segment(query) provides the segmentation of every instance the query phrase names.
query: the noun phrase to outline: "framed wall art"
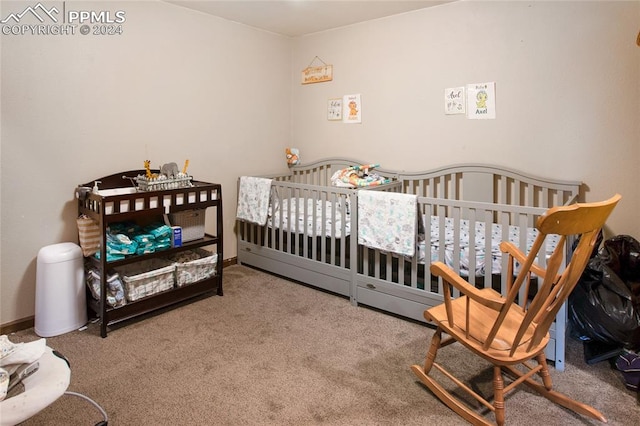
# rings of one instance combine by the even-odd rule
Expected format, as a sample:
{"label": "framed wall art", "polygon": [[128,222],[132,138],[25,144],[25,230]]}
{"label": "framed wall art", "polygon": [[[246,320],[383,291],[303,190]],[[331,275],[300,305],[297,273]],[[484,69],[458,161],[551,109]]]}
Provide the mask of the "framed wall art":
{"label": "framed wall art", "polygon": [[342,98],[336,98],[328,100],[327,119],[331,121],[338,121],[342,120]]}

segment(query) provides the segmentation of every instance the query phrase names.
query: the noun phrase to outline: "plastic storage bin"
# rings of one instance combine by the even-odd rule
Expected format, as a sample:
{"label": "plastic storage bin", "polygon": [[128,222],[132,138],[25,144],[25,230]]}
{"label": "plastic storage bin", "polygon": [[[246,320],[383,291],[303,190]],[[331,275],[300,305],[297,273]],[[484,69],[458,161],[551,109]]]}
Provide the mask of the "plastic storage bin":
{"label": "plastic storage bin", "polygon": [[42,337],[57,336],[77,329],[87,324],[86,291],[84,285],[84,270],[82,250],[79,246],[73,243],[60,243],[41,248],[38,253],[37,260],[35,306],[35,333]]}

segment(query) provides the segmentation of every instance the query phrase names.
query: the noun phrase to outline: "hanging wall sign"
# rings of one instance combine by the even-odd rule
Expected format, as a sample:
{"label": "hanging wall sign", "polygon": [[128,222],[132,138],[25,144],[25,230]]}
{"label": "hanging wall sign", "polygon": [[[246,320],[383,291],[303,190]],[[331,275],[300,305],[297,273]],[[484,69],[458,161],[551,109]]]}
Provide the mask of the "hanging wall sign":
{"label": "hanging wall sign", "polygon": [[[331,81],[333,77],[333,65],[328,65],[317,56],[311,61],[308,67],[304,69],[301,73],[301,81],[302,85],[307,84]],[[316,59],[323,64],[322,65],[312,66]]]}
{"label": "hanging wall sign", "polygon": [[332,80],[332,65],[323,65],[325,66],[308,67],[302,71],[302,84],[307,84],[323,82],[330,81]]}

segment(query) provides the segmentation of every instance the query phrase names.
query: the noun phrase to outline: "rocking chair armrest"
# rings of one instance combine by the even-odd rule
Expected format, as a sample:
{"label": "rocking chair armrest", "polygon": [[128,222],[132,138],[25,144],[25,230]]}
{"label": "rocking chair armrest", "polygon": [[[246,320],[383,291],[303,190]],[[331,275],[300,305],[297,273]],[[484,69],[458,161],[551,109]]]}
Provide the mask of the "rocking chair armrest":
{"label": "rocking chair armrest", "polygon": [[[508,254],[521,264],[524,264],[527,256],[516,246],[510,242],[504,241],[500,243],[500,250],[504,253]],[[533,263],[530,270],[535,274],[541,277],[544,277],[546,273],[546,269],[542,267],[535,263]]]}
{"label": "rocking chair armrest", "polygon": [[504,305],[505,300],[501,297],[487,297],[487,293],[476,288],[464,279],[448,266],[441,262],[437,261],[432,263],[430,269],[431,273],[436,276],[442,277],[445,282],[459,290],[463,294],[473,300],[497,311],[501,310]]}

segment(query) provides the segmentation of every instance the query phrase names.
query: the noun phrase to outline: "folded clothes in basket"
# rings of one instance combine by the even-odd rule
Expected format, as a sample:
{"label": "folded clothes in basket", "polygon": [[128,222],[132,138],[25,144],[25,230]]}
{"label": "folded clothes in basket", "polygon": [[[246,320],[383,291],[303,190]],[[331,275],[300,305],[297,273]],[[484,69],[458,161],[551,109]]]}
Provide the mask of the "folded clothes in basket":
{"label": "folded clothes in basket", "polygon": [[170,260],[175,262],[176,270],[176,286],[181,286],[197,282],[211,277],[216,274],[216,270],[218,254],[210,252],[206,250],[198,248],[198,249],[181,252],[171,256]]}
{"label": "folded clothes in basket", "polygon": [[175,264],[169,260],[157,258],[154,258],[114,268],[122,278],[124,285],[126,298],[129,303],[151,295],[173,288],[174,282]]}
{"label": "folded clothes in basket", "polygon": [[184,251],[171,256],[171,260],[178,263],[185,263],[200,259],[200,255],[196,252],[192,250],[187,250],[189,251]]}
{"label": "folded clothes in basket", "polygon": [[[109,306],[116,307],[122,306],[126,304],[124,289],[120,275],[111,271],[107,275],[107,286],[106,301]],[[86,271],[86,282],[94,299],[99,301],[101,293],[101,279],[99,271],[93,267],[89,267]]]}

